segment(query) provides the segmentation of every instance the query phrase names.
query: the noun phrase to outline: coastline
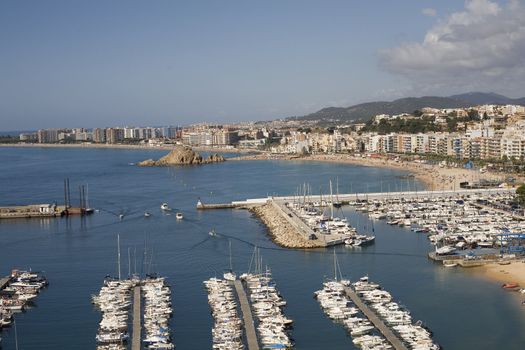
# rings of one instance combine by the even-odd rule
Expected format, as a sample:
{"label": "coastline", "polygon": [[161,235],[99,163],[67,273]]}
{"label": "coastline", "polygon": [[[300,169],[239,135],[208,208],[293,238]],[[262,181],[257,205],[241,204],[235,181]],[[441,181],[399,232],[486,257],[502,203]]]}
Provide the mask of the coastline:
{"label": "coastline", "polygon": [[[165,145],[151,146],[147,145],[105,144],[86,143],[84,144],[34,144],[28,143],[26,144],[0,144],[0,147],[7,148],[80,148],[87,149],[85,148],[106,149],[121,149],[125,150],[127,149],[154,150],[166,150],[170,151],[174,149],[176,145]],[[241,154],[254,152],[254,150],[237,149],[209,147],[193,147],[191,148],[197,151],[204,152],[236,153]]]}
{"label": "coastline", "polygon": [[473,268],[473,272],[480,275],[485,278],[498,283],[501,284],[509,282],[515,282],[519,284],[521,288],[525,288],[525,261],[520,260],[518,261],[514,261],[507,265],[500,265],[496,263],[487,264],[483,266],[475,267]]}
{"label": "coastline", "polygon": [[460,189],[460,183],[466,181],[475,182],[482,179],[491,180],[504,180],[506,174],[494,173],[482,173],[472,170],[461,168],[452,168],[414,162],[397,161],[386,159],[357,157],[355,156],[342,154],[328,155],[312,155],[300,157],[295,156],[258,154],[260,155],[242,156],[231,159],[236,161],[247,160],[268,160],[311,161],[349,164],[361,166],[396,169],[409,172],[418,180],[423,183],[426,190],[453,190]]}

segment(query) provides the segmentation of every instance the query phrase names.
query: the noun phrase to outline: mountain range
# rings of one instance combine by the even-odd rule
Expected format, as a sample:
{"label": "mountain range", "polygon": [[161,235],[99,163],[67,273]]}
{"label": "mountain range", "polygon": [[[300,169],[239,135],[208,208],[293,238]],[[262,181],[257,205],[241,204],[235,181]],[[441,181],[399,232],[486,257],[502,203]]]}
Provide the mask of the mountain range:
{"label": "mountain range", "polygon": [[525,105],[525,97],[514,99],[495,93],[471,92],[446,97],[430,96],[401,98],[390,102],[382,101],[362,103],[348,107],[328,107],[307,115],[298,117],[291,117],[291,119],[307,120],[338,121],[366,121],[378,114],[391,114],[411,113],[424,107],[439,108],[462,108],[485,104],[506,104]]}

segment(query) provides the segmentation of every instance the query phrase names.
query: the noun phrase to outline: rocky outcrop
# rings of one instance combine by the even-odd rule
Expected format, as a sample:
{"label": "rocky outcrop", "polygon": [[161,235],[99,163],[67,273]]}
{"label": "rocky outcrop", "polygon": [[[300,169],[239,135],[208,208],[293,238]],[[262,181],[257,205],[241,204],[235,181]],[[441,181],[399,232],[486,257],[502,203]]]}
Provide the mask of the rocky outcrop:
{"label": "rocky outcrop", "polygon": [[250,209],[268,228],[270,235],[275,243],[283,247],[290,248],[316,248],[323,247],[322,243],[314,240],[308,240],[303,237],[271,204],[268,203],[261,206],[254,207]]}
{"label": "rocky outcrop", "polygon": [[200,154],[194,151],[190,147],[184,146],[176,146],[170,153],[156,161],[152,159],[148,159],[137,164],[140,166],[161,166],[184,165],[195,165],[215,163],[222,162],[226,159],[221,155],[217,154],[213,154],[207,157],[208,158],[203,158]]}

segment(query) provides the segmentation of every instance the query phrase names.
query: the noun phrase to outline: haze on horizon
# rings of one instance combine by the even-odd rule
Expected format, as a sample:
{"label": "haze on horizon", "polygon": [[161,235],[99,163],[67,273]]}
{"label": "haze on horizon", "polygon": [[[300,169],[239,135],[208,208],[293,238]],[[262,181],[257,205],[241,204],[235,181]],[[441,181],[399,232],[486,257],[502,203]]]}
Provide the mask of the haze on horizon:
{"label": "haze on horizon", "polygon": [[346,106],[364,101],[387,100],[408,96],[435,95],[445,96],[470,91],[492,91],[512,97],[523,97],[525,93],[522,82],[525,75],[525,0],[465,0],[349,1],[270,0],[254,2],[239,1],[102,1],[30,0],[24,1],[5,1],[0,4],[0,130],[21,130],[57,127],[85,127],[127,125],[176,125],[202,121],[225,122],[272,119],[310,113],[327,106]]}

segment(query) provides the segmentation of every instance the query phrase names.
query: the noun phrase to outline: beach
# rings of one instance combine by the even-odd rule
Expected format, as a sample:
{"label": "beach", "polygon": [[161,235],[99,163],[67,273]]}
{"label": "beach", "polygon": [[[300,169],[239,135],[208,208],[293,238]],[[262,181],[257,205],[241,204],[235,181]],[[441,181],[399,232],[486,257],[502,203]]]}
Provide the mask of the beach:
{"label": "beach", "polygon": [[517,282],[523,289],[525,286],[525,261],[515,261],[507,265],[500,265],[496,263],[484,265],[484,266],[474,268],[475,272],[479,273],[485,277],[497,282],[501,284],[509,282]]}

